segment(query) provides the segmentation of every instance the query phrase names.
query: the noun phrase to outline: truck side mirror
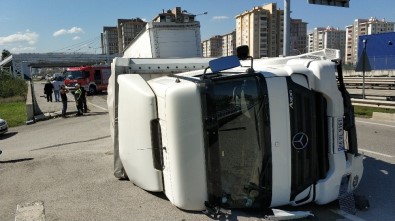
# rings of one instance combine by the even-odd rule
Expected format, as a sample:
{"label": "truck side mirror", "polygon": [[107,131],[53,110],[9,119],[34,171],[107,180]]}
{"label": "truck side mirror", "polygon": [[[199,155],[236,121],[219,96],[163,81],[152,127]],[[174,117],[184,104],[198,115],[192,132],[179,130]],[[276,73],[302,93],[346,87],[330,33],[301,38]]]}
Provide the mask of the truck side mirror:
{"label": "truck side mirror", "polygon": [[237,47],[236,52],[237,50],[237,57],[241,60],[246,60],[249,56],[249,47],[247,45],[244,45]]}
{"label": "truck side mirror", "polygon": [[249,56],[249,49],[248,45],[244,45],[237,47],[236,51],[237,55],[237,57],[241,60],[247,60],[248,58],[251,59],[251,69],[250,67],[247,71],[247,73],[252,73],[254,72],[253,65],[253,57]]}

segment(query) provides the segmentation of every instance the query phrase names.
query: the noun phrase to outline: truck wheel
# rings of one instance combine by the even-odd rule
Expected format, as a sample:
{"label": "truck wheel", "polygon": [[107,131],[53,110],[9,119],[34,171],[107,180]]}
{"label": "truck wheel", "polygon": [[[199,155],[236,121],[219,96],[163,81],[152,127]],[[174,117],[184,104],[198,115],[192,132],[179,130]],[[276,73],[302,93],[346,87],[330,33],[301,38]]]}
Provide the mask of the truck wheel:
{"label": "truck wheel", "polygon": [[96,87],[92,85],[90,86],[89,87],[89,91],[88,91],[90,95],[97,93],[96,92]]}

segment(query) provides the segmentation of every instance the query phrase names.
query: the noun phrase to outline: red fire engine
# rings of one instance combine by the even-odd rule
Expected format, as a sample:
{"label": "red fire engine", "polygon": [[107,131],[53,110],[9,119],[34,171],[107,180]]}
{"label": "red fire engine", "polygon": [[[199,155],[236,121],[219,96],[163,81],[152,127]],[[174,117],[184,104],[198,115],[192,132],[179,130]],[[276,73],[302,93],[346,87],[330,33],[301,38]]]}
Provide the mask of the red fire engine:
{"label": "red fire engine", "polygon": [[108,80],[111,74],[111,67],[108,65],[93,65],[95,66],[90,66],[72,67],[68,68],[64,73],[65,80],[64,81],[66,88],[73,92],[75,91],[75,85],[78,83],[82,87],[83,87],[87,90],[89,94],[93,94],[99,91],[107,90]]}

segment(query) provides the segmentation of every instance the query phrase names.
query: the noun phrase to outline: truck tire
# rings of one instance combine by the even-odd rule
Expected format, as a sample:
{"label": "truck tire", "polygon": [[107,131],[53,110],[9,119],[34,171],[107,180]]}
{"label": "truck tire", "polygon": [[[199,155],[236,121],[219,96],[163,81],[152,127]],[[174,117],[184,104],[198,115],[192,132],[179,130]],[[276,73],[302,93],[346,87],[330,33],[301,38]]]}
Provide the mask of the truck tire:
{"label": "truck tire", "polygon": [[92,86],[89,86],[89,91],[87,92],[91,95],[96,93],[96,87],[94,85],[90,85]]}

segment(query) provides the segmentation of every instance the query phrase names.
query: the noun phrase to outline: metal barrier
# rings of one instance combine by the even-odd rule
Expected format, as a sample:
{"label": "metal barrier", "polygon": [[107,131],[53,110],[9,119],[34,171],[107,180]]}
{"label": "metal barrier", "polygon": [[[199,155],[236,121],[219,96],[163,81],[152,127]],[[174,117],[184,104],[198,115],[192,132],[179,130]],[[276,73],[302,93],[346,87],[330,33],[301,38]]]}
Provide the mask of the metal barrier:
{"label": "metal barrier", "polygon": [[358,99],[351,99],[352,104],[355,106],[362,106],[373,107],[386,108],[391,109],[395,109],[395,102],[393,101],[384,101],[376,100]]}
{"label": "metal barrier", "polygon": [[[393,77],[365,77],[365,88],[368,89],[395,89],[395,78]],[[347,88],[362,88],[363,82],[363,78],[361,77],[344,77],[344,82]]]}

